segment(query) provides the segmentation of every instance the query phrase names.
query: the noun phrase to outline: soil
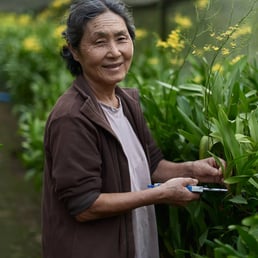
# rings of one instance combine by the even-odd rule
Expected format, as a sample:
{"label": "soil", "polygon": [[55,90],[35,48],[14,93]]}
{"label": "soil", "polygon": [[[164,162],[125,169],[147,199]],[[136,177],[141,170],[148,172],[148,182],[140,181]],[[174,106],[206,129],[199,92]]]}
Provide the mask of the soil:
{"label": "soil", "polygon": [[33,183],[25,180],[25,170],[23,167],[19,158],[20,150],[20,139],[17,132],[17,123],[16,118],[12,112],[12,107],[10,103],[0,103],[0,143],[3,144],[0,151],[0,191],[1,189],[0,201],[0,258],[40,258],[40,243],[41,239],[40,232],[40,193],[36,191]]}

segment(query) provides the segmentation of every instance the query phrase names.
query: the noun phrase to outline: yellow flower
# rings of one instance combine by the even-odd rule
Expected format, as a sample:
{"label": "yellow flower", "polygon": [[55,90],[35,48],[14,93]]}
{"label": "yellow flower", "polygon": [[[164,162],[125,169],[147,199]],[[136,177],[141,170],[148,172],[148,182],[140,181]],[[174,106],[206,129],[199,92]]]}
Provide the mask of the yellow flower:
{"label": "yellow flower", "polygon": [[239,37],[247,35],[252,33],[252,29],[251,27],[246,25],[246,26],[239,27],[232,35],[232,38],[235,39],[239,38]]}
{"label": "yellow flower", "polygon": [[58,39],[62,37],[62,32],[64,32],[66,28],[66,25],[61,25],[57,27],[56,27],[54,31],[53,36]]}
{"label": "yellow flower", "polygon": [[227,48],[222,48],[222,55],[225,55],[223,56],[228,55],[230,54],[230,52],[228,48]]}
{"label": "yellow flower", "polygon": [[221,37],[224,38],[231,36],[233,32],[237,29],[237,27],[231,26],[230,26],[226,31],[221,34]]}
{"label": "yellow flower", "polygon": [[16,22],[20,25],[23,26],[29,25],[27,24],[31,23],[31,16],[25,14],[18,16],[18,18]]}
{"label": "yellow flower", "polygon": [[166,41],[158,40],[156,44],[157,47],[167,48],[171,48],[172,52],[174,53],[182,51],[185,46],[185,42],[181,39],[180,32],[180,30],[178,29],[174,30],[172,30],[168,36],[167,40]]}
{"label": "yellow flower", "polygon": [[159,39],[156,44],[157,47],[166,48],[168,48],[169,47],[167,42],[165,41],[163,41]]}
{"label": "yellow flower", "polygon": [[220,35],[218,36],[216,36],[216,40],[221,41],[225,38]]}
{"label": "yellow flower", "polygon": [[235,42],[231,42],[230,45],[233,49],[236,48],[237,44]]}
{"label": "yellow flower", "polygon": [[218,63],[212,66],[212,71],[215,72],[222,72],[223,70],[223,66],[220,64]]}
{"label": "yellow flower", "polygon": [[136,29],[135,33],[136,35],[136,39],[139,40],[146,38],[147,34],[148,34],[146,30],[142,29]]}
{"label": "yellow flower", "polygon": [[209,0],[197,0],[196,3],[196,7],[201,10],[202,10],[206,9],[209,5]]}
{"label": "yellow flower", "polygon": [[188,29],[192,26],[192,22],[191,21],[188,17],[184,16],[183,16],[180,14],[176,14],[175,19],[174,19],[177,24],[181,27],[187,29]]}
{"label": "yellow flower", "polygon": [[172,48],[172,52],[179,52],[183,49],[185,45],[183,40],[181,39],[180,34],[181,31],[178,29],[174,30],[172,30],[169,35],[167,41],[168,46]]}
{"label": "yellow flower", "polygon": [[203,47],[203,49],[206,53],[207,52],[211,50],[212,46],[207,44]]}
{"label": "yellow flower", "polygon": [[203,81],[203,77],[201,75],[197,75],[193,78],[193,82],[197,83],[195,84],[199,84]]}
{"label": "yellow flower", "polygon": [[25,38],[22,44],[24,49],[27,51],[38,52],[41,50],[41,46],[38,38],[34,36],[30,36],[30,37]]}
{"label": "yellow flower", "polygon": [[236,26],[230,26],[226,31],[219,34],[214,33],[216,32],[211,32],[210,36],[211,38],[215,38],[217,41],[221,41],[226,40],[238,29],[238,25],[234,25]]}
{"label": "yellow flower", "polygon": [[211,47],[214,51],[218,51],[219,49],[219,47],[217,46],[211,46]]}
{"label": "yellow flower", "polygon": [[194,48],[194,50],[192,52],[193,55],[196,56],[202,56],[203,54],[203,49]]}
{"label": "yellow flower", "polygon": [[56,27],[53,33],[53,37],[57,40],[57,47],[60,48],[65,44],[66,44],[66,42],[65,40],[62,36],[62,32],[64,32],[66,28],[66,25],[61,25],[57,27]]}
{"label": "yellow flower", "polygon": [[54,0],[51,5],[52,8],[56,8],[57,9],[63,6],[64,5],[68,4],[72,1],[68,0]]}
{"label": "yellow flower", "polygon": [[232,65],[233,65],[240,61],[244,56],[245,55],[239,55],[235,57],[235,59],[234,57],[230,63]]}
{"label": "yellow flower", "polygon": [[182,65],[184,61],[184,59],[180,58],[172,58],[170,61],[171,64],[175,66],[179,66],[178,67]]}

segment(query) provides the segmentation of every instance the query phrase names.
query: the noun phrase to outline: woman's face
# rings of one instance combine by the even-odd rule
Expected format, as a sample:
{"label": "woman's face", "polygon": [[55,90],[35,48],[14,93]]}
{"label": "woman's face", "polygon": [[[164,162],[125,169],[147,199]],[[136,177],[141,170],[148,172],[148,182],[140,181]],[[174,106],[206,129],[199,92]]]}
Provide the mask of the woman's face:
{"label": "woman's face", "polygon": [[124,79],[130,67],[133,55],[133,43],[123,18],[112,12],[108,11],[89,21],[84,28],[84,33],[78,50],[72,50],[74,59],[80,63],[83,71],[83,75],[92,87],[106,87],[115,86],[116,84]]}

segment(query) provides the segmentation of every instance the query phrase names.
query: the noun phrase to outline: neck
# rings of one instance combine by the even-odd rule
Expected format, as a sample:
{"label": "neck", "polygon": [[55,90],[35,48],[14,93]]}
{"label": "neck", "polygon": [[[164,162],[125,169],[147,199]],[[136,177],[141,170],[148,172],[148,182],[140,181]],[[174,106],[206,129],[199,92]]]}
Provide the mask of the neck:
{"label": "neck", "polygon": [[[94,94],[98,101],[106,105],[118,108],[119,106],[119,101],[117,97],[116,98],[115,89],[116,85],[105,85],[105,86],[97,84],[87,79],[89,87],[91,88]],[[83,76],[86,78],[88,78],[84,76],[86,75]]]}
{"label": "neck", "polygon": [[119,108],[119,101],[116,95],[113,96],[115,97],[108,98],[106,97],[105,99],[101,99],[97,98],[99,102],[100,102],[108,106],[116,108]]}
{"label": "neck", "polygon": [[117,108],[119,107],[119,101],[115,93],[115,88],[111,89],[113,90],[108,89],[102,90],[104,89],[99,90],[98,88],[92,88],[93,91],[98,101],[106,105]]}

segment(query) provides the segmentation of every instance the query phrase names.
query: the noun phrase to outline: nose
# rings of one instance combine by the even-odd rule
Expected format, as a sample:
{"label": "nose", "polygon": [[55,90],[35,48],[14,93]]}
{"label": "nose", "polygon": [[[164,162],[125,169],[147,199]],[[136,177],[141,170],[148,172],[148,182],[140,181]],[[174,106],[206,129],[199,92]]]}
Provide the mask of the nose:
{"label": "nose", "polygon": [[107,56],[111,57],[115,58],[113,57],[118,57],[122,54],[121,53],[118,43],[114,41],[113,41],[109,43],[108,49]]}

